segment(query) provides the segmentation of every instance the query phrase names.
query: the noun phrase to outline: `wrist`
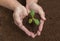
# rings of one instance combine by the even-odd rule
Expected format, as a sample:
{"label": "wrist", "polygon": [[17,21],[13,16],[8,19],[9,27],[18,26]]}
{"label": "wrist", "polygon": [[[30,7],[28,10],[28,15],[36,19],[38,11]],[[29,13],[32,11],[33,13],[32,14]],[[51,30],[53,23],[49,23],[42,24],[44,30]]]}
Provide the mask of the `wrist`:
{"label": "wrist", "polygon": [[17,0],[5,0],[7,1],[3,0],[5,1],[2,0],[0,3],[0,7],[1,6],[5,7],[14,11],[17,7],[22,6]]}
{"label": "wrist", "polygon": [[16,10],[17,8],[21,8],[23,6],[17,1],[14,5],[12,10]]}
{"label": "wrist", "polygon": [[27,4],[32,3],[37,3],[39,1],[37,0],[26,0],[26,2]]}

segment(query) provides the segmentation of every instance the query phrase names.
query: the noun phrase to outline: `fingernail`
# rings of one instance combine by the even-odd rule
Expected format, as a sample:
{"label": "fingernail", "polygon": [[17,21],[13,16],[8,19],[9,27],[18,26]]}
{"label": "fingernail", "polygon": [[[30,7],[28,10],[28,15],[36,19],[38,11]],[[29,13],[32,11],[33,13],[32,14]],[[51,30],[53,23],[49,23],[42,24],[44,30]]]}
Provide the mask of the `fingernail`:
{"label": "fingernail", "polygon": [[46,18],[45,17],[42,18],[45,22]]}
{"label": "fingernail", "polygon": [[46,18],[43,19],[46,20]]}

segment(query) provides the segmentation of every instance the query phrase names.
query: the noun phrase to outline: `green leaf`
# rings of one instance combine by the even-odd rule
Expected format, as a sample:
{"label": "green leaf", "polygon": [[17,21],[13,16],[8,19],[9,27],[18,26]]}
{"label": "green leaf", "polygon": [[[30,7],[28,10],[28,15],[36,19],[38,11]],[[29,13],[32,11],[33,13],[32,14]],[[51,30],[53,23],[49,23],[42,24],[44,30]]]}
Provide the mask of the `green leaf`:
{"label": "green leaf", "polygon": [[29,23],[31,24],[32,23],[32,19],[29,19]]}
{"label": "green leaf", "polygon": [[31,10],[30,14],[33,18],[35,14],[34,10]]}
{"label": "green leaf", "polygon": [[35,19],[33,19],[36,25],[39,25],[40,21],[39,20],[34,18]]}

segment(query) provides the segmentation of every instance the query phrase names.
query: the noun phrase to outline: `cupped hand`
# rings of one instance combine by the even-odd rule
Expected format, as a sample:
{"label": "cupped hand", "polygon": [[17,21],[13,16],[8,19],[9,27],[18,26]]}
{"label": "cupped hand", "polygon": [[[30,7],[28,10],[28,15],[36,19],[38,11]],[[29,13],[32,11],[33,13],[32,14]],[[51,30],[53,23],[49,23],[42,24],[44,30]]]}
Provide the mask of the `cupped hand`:
{"label": "cupped hand", "polygon": [[42,27],[43,29],[44,21],[46,20],[45,16],[45,12],[43,11],[42,7],[37,4],[38,3],[32,2],[31,3],[27,3],[26,6],[27,11],[28,9],[28,14],[32,8],[36,13],[39,13],[40,17],[41,17],[40,22],[39,28],[36,34],[35,33],[35,37],[37,34],[38,36],[41,35]]}
{"label": "cupped hand", "polygon": [[28,16],[28,14],[26,8],[24,6],[20,6],[16,8],[13,14],[14,22],[19,28],[25,32],[28,36],[32,36],[32,38],[34,38],[34,34],[27,29],[23,24],[22,22],[24,17]]}

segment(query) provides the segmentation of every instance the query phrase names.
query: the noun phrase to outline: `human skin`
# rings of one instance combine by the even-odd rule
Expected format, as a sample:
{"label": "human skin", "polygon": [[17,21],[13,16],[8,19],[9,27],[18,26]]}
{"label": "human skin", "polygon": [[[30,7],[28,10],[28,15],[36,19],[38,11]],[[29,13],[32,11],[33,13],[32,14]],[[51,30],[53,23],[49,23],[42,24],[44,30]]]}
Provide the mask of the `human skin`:
{"label": "human skin", "polygon": [[26,3],[26,7],[29,13],[32,8],[37,14],[38,12],[41,17],[40,22],[40,24],[38,30],[36,34],[34,34],[35,36],[34,37],[38,35],[39,36],[40,36],[42,31],[45,20],[46,20],[45,16],[45,12],[43,11],[42,7],[37,4],[38,0],[34,0],[30,1],[32,0],[28,0],[26,1],[27,5]]}
{"label": "human skin", "polygon": [[[33,1],[29,0],[26,0],[26,4],[27,2],[26,7],[26,8],[22,5],[16,0],[0,0],[0,6],[1,6],[5,7],[14,11],[13,14],[14,23],[22,30],[29,36],[33,38],[35,38],[35,36],[40,35],[41,32],[43,27],[43,26],[45,19],[46,21],[45,14],[40,6],[37,5],[38,0],[31,0]],[[39,12],[40,16],[41,16],[41,23],[39,27],[39,29],[36,34],[35,34],[27,29],[23,24],[22,22],[24,17],[28,16],[28,13],[30,12],[27,12],[31,9],[33,9],[38,12]],[[34,5],[35,8],[33,8]],[[32,4],[32,5],[31,6],[31,4]],[[40,13],[41,13],[42,14],[40,14]]]}
{"label": "human skin", "polygon": [[33,35],[33,33],[28,30],[23,24],[22,22],[24,17],[28,16],[28,14],[26,8],[22,5],[16,0],[0,0],[0,6],[1,6],[5,7],[14,11],[13,15],[14,23],[22,30],[29,36]]}

